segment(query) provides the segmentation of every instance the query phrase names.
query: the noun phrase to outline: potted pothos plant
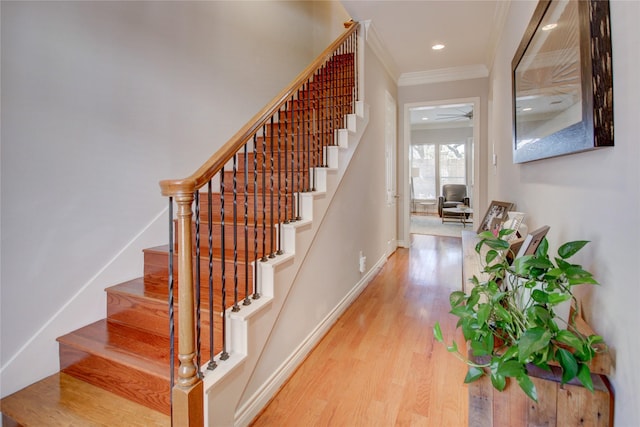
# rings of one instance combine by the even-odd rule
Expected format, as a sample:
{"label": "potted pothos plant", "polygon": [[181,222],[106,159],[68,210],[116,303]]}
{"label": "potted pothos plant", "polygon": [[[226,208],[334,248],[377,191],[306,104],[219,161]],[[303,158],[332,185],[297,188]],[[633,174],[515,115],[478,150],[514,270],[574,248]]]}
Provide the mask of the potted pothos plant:
{"label": "potted pothos plant", "polygon": [[[538,398],[536,388],[529,376],[528,367],[531,364],[550,371],[550,364],[560,365],[562,372],[562,384],[576,378],[593,393],[593,386],[588,362],[600,351],[606,349],[602,337],[595,335],[585,335],[578,330],[575,320],[579,313],[579,308],[572,290],[575,286],[585,284],[598,284],[591,273],[567,260],[584,247],[589,241],[573,241],[561,245],[553,259],[548,254],[548,241],[544,238],[533,255],[520,256],[509,263],[510,243],[505,239],[513,230],[505,229],[494,235],[491,231],[481,232],[475,250],[483,260],[483,271],[489,279],[481,282],[476,275],[469,280],[474,285],[469,293],[455,291],[450,294],[451,314],[459,318],[456,326],[462,331],[468,350],[463,353],[455,340],[446,348],[470,366],[464,383],[476,381],[484,375],[489,375],[494,388],[500,391],[504,390],[508,378],[514,378],[526,395],[536,402]],[[566,318],[558,315],[560,306],[571,305],[570,315]],[[440,342],[444,343],[440,325],[436,323],[434,327],[434,337]]]}

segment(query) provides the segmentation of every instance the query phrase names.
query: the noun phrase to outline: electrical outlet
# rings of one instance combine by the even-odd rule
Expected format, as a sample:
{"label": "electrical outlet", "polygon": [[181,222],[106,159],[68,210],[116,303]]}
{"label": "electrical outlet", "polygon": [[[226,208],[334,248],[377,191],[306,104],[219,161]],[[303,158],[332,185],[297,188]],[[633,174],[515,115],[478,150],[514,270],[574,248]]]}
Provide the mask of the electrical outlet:
{"label": "electrical outlet", "polygon": [[366,256],[364,256],[362,251],[360,251],[359,258],[359,269],[360,273],[364,273],[366,270]]}

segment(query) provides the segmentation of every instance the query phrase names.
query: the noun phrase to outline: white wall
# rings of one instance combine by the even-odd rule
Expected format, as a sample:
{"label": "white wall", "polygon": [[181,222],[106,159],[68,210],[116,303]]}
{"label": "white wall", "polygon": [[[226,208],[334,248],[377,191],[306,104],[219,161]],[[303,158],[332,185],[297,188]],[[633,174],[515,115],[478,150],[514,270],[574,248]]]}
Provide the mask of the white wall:
{"label": "white wall", "polygon": [[166,201],[160,195],[158,180],[189,175],[295,76],[335,37],[336,32],[316,30],[314,13],[321,13],[321,23],[327,19],[321,5],[305,2],[1,2],[2,78],[2,112],[1,195],[2,217],[1,336],[2,396],[58,370],[56,337],[105,316],[105,287],[142,275],[142,248],[166,243]]}
{"label": "white wall", "polygon": [[523,164],[513,164],[511,160],[511,89],[510,66],[513,56],[537,2],[512,2],[507,23],[490,77],[491,113],[489,139],[495,143],[498,154],[498,165],[495,169],[487,163],[489,198],[517,202],[517,209],[527,213],[526,221],[530,229],[546,224],[551,227],[548,237],[553,251],[563,241],[585,239],[592,241],[574,260],[593,272],[601,285],[584,291],[582,301],[589,323],[608,341],[614,362],[611,378],[615,391],[615,424],[624,427],[637,425],[640,415],[640,408],[637,403],[640,392],[640,371],[635,367],[640,350],[637,329],[640,324],[640,311],[637,306],[640,295],[637,267],[640,262],[639,230],[640,218],[640,152],[637,127],[640,114],[640,85],[637,78],[640,65],[640,2],[613,0],[610,3],[613,55],[615,147]]}
{"label": "white wall", "polygon": [[252,396],[315,330],[322,321],[330,314],[358,283],[363,276],[358,269],[359,251],[367,257],[367,270],[386,256],[388,235],[394,235],[393,206],[387,206],[385,196],[385,90],[396,97],[396,85],[383,70],[382,66],[371,50],[366,49],[365,86],[367,103],[370,107],[369,123],[320,227],[313,244],[287,298],[287,302],[281,313],[244,394],[245,399]]}

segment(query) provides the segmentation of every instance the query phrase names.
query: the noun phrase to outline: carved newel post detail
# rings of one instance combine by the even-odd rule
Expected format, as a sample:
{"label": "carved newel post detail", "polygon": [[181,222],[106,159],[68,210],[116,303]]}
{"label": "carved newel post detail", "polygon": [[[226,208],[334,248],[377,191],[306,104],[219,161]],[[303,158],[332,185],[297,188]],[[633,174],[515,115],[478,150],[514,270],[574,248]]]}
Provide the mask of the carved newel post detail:
{"label": "carved newel post detail", "polygon": [[174,196],[177,206],[177,240],[179,249],[178,254],[178,329],[178,353],[179,365],[176,382],[172,390],[173,406],[172,420],[174,426],[203,426],[203,384],[198,372],[195,362],[196,351],[195,342],[194,291],[192,257],[192,205],[194,198],[193,192],[185,192]]}

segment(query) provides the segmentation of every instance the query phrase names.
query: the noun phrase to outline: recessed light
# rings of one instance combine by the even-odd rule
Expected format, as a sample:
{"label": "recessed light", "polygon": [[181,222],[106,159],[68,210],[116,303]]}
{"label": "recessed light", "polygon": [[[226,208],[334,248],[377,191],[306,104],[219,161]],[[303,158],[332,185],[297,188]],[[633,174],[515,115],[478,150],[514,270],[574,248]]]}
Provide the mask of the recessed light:
{"label": "recessed light", "polygon": [[525,111],[531,111],[532,109],[531,107],[527,107],[522,109],[523,113]]}
{"label": "recessed light", "polygon": [[549,31],[557,27],[557,23],[549,23],[551,24],[544,25],[541,29],[544,31]]}
{"label": "recessed light", "polygon": [[420,120],[426,121],[430,119],[428,117],[424,117]]}
{"label": "recessed light", "polygon": [[441,50],[445,48],[445,45],[443,44],[434,44],[432,47],[433,50]]}

